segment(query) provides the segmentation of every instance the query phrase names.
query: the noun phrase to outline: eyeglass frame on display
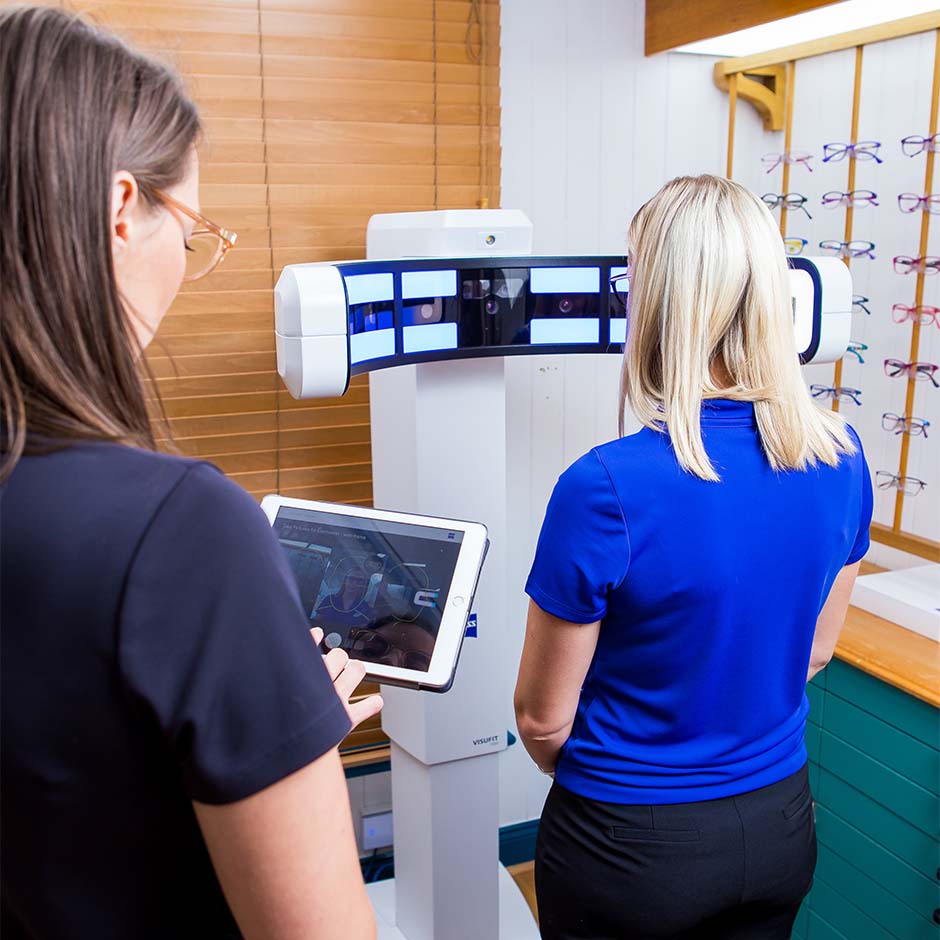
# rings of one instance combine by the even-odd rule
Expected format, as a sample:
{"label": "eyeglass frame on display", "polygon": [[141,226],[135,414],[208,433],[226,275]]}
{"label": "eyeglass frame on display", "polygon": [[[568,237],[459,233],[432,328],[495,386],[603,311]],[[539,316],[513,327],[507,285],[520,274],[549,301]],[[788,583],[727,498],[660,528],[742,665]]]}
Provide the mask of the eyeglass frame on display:
{"label": "eyeglass frame on display", "polygon": [[[882,413],[882,428],[887,431],[892,431],[896,434],[907,434],[910,436],[915,436],[922,435],[926,440],[927,436],[926,428],[930,426],[930,420],[913,417],[910,418],[892,413]],[[889,418],[896,419],[892,427],[887,426],[885,420]],[[908,422],[917,422],[919,423],[908,426]]]}
{"label": "eyeglass frame on display", "polygon": [[[933,215],[940,214],[940,194],[929,194],[921,195],[914,193],[901,193],[897,198],[899,211],[908,214],[913,214],[919,209]],[[904,199],[915,200],[911,208],[905,208],[902,202]],[[935,208],[931,208],[932,204]]]}
{"label": "eyeglass frame on display", "polygon": [[[792,236],[788,236],[783,239],[786,254],[791,257],[801,255],[803,251],[809,242],[806,238]],[[798,246],[795,250],[790,251],[792,242]]]}
{"label": "eyeglass frame on display", "polygon": [[866,344],[858,341],[850,341],[846,350],[847,353],[851,353],[856,356],[860,364],[864,364],[865,360],[862,356],[860,352],[868,351],[870,347]]}
{"label": "eyeglass frame on display", "polygon": [[[765,193],[759,198],[767,205],[769,209],[773,210],[777,208],[784,207],[789,211],[804,211],[808,218],[813,219],[806,206],[809,198],[799,193],[774,194],[776,193]],[[773,203],[769,202],[767,197],[772,197]],[[796,197],[795,201],[792,197]]]}
{"label": "eyeglass frame on display", "polygon": [[[892,306],[891,310],[893,323],[902,324],[909,321],[918,323],[922,326],[928,326],[932,323],[940,329],[940,307],[925,304],[909,305],[898,303]],[[900,310],[902,314],[899,318],[896,312]]]}
{"label": "eyeglass frame on display", "polygon": [[[234,231],[225,229],[183,203],[177,200],[160,190],[154,190],[155,195],[168,207],[180,212],[203,227],[194,229],[189,239],[205,235],[211,235],[217,237],[219,245],[214,254],[212,262],[209,267],[197,274],[191,275],[184,275],[183,282],[193,282],[206,276],[214,270],[221,263],[228,251],[235,247],[238,236]],[[190,250],[187,243],[187,250]]]}
{"label": "eyeglass frame on display", "polygon": [[[852,159],[873,159],[880,164],[885,161],[876,154],[882,144],[878,141],[856,141],[851,143],[834,142],[823,144],[823,155],[822,162],[826,163],[833,162],[839,162],[847,155]],[[841,148],[835,152],[827,155],[827,151],[831,148]]]}
{"label": "eyeglass frame on display", "polygon": [[[873,242],[865,240],[854,240],[849,242],[833,240],[824,240],[819,242],[819,248],[823,250],[829,250],[838,251],[840,257],[857,258],[867,257],[871,260],[875,260],[875,256],[873,252],[876,246]],[[850,246],[854,244],[857,245],[864,245],[869,247],[852,250]]]}
{"label": "eyeglass frame on display", "polygon": [[[850,192],[829,191],[823,194],[821,201],[822,207],[830,209],[840,206],[852,206],[853,208],[859,205],[863,207],[870,206],[876,207],[880,205],[877,201],[877,194],[870,190],[854,190]],[[834,195],[841,197],[835,200],[831,200],[827,202],[827,197]]]}
{"label": "eyeglass frame on display", "polygon": [[[904,275],[916,273],[926,276],[940,273],[940,256],[932,256],[926,255],[917,257],[901,255],[892,258],[893,267],[896,273]],[[908,268],[902,271],[899,266]]]}
{"label": "eyeglass frame on display", "polygon": [[871,316],[871,311],[866,305],[871,302],[869,297],[858,294],[857,295],[853,295],[852,302],[853,307],[858,306],[866,315]]}
{"label": "eyeglass frame on display", "polygon": [[817,384],[810,384],[810,390],[812,398],[827,398],[832,400],[847,401],[852,400],[856,405],[861,406],[861,402],[858,398],[862,395],[862,390],[843,386],[829,387]]}
{"label": "eyeglass frame on display", "polygon": [[[901,147],[903,155],[913,158],[925,151],[940,152],[940,132],[929,137],[923,137],[919,135],[910,135],[901,139]],[[918,149],[910,153],[906,149],[907,143],[917,141]]]}
{"label": "eyeglass frame on display", "polygon": [[[933,363],[917,361],[905,362],[897,359],[889,358],[884,360],[884,371],[886,376],[894,378],[903,375],[915,381],[922,379],[930,380],[935,388],[940,388],[940,384],[935,376],[939,366]],[[889,367],[895,370],[889,372]]]}
{"label": "eyeglass frame on display", "polygon": [[761,164],[768,167],[768,160],[773,160],[766,171],[768,174],[781,165],[786,163],[791,165],[802,164],[810,172],[814,172],[808,161],[815,157],[812,153],[804,151],[794,151],[796,152],[772,153],[764,154],[761,158]]}
{"label": "eyeglass frame on display", "polygon": [[[888,471],[878,470],[875,475],[877,488],[882,490],[895,489],[903,491],[906,495],[915,496],[922,492],[927,485],[926,482],[914,477],[904,476]],[[878,482],[878,477],[884,477],[889,478],[889,482],[885,483]],[[917,484],[916,488],[912,490],[905,489],[909,483]]]}

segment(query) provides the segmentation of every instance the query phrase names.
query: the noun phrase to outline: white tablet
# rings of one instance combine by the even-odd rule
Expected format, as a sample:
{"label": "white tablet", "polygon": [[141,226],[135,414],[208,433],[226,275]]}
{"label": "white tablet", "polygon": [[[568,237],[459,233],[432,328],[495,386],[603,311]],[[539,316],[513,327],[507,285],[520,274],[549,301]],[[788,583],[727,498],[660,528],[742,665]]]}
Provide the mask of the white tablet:
{"label": "white tablet", "polygon": [[451,687],[476,587],[488,544],[486,527],[482,524],[268,495],[261,504],[287,556],[299,588],[302,605],[312,627],[323,629],[325,648],[340,647],[365,664],[368,677],[382,683],[443,692]]}

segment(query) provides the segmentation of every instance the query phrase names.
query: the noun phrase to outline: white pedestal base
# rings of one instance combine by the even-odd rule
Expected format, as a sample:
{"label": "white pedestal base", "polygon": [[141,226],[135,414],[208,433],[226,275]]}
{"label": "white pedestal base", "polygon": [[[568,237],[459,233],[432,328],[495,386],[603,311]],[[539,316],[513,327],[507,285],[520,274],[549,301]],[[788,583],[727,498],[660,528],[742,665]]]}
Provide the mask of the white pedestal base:
{"label": "white pedestal base", "polygon": [[[480,940],[539,940],[539,930],[527,903],[507,870],[499,864],[499,938],[480,938]],[[395,925],[395,883],[394,878],[366,885],[367,890],[376,918],[378,940],[419,940],[407,937]],[[448,936],[442,935],[432,940],[449,940]]]}
{"label": "white pedestal base", "polygon": [[911,568],[891,571],[858,577],[851,598],[852,604],[940,643],[940,564],[930,564]]}

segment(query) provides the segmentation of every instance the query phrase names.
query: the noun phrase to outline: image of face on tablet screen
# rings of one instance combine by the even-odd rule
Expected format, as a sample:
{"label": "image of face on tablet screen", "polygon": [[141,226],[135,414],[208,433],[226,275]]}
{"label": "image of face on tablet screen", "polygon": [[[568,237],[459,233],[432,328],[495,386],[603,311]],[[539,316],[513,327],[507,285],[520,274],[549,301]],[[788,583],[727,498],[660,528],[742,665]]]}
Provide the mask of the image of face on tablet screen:
{"label": "image of face on tablet screen", "polygon": [[322,628],[327,647],[344,649],[351,657],[372,663],[426,672],[430,665],[463,536],[462,532],[376,520],[350,518],[322,512],[313,517],[303,511],[282,507],[273,525],[297,581],[302,605],[311,625]]}

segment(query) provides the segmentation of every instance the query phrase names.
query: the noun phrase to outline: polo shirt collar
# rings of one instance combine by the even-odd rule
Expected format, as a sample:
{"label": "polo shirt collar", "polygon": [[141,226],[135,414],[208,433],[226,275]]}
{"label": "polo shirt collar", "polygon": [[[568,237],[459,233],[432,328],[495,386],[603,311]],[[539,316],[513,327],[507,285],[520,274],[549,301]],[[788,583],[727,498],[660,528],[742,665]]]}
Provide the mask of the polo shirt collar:
{"label": "polo shirt collar", "polygon": [[715,399],[703,399],[701,410],[701,425],[706,426],[755,426],[755,422],[753,402],[727,399],[713,398]]}

